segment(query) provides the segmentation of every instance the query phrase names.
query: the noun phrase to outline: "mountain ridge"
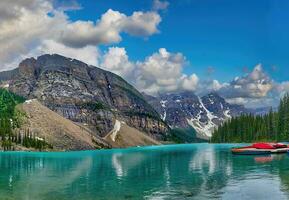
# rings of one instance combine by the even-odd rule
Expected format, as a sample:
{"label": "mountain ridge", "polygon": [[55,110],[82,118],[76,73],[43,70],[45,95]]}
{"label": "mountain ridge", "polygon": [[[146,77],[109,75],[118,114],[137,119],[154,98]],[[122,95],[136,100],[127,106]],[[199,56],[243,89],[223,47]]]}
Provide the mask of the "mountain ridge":
{"label": "mountain ridge", "polygon": [[[243,106],[239,105],[230,104],[216,92],[212,92],[203,96],[199,96],[190,91],[183,91],[166,94],[160,94],[156,97],[141,93],[121,77],[110,72],[84,63],[78,60],[66,57],[56,54],[45,54],[36,58],[28,58],[22,61],[17,68],[10,71],[0,72],[0,86],[8,89],[12,92],[28,99],[36,99],[43,105],[67,119],[77,124],[82,127],[95,137],[105,138],[110,134],[118,120],[123,122],[128,127],[124,130],[130,130],[137,129],[140,133],[133,131],[139,136],[147,141],[142,135],[143,133],[152,138],[150,144],[155,144],[160,141],[170,140],[173,138],[178,138],[185,142],[200,141],[193,138],[198,138],[208,140],[212,135],[213,130],[230,118],[244,114],[255,112],[265,112],[265,110],[259,109],[255,111],[248,109]],[[130,144],[129,142],[122,141],[118,146]],[[122,130],[121,135],[131,137],[131,134],[125,135]],[[138,144],[143,144],[140,139]],[[179,138],[177,134],[181,134]],[[110,146],[117,146],[113,144]]]}
{"label": "mountain ridge", "polygon": [[23,60],[13,72],[0,72],[0,76],[7,86],[10,91],[28,99],[36,99],[45,106],[66,118],[82,125],[91,130],[95,136],[103,137],[112,130],[116,119],[120,119],[130,126],[136,128],[140,131],[145,132],[148,136],[160,141],[167,139],[169,128],[154,109],[135,88],[128,83],[122,78],[112,73],[93,66],[88,65],[80,61],[62,56],[57,54],[46,54],[35,58],[30,58]]}
{"label": "mountain ridge", "polygon": [[186,91],[182,91],[182,92],[166,94],[162,94],[157,97],[146,95],[145,96],[148,102],[152,104],[162,117],[162,119],[168,123],[171,128],[181,128],[186,129],[191,127],[195,129],[198,134],[197,136],[205,139],[209,139],[214,129],[225,121],[233,117],[243,114],[250,113],[250,109],[247,109],[243,106],[231,104],[225,101],[225,99],[220,96],[215,92],[210,93],[201,97],[191,92]]}

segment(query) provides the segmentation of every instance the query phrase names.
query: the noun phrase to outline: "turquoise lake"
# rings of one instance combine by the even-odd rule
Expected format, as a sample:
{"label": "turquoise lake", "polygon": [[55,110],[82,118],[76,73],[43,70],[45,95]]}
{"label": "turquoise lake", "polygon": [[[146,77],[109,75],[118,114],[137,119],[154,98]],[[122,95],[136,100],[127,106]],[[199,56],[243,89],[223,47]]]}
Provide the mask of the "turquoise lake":
{"label": "turquoise lake", "polygon": [[230,148],[237,145],[187,144],[189,145],[176,145],[123,149],[60,153],[40,153],[6,152],[0,153],[0,199],[31,200],[65,200],[120,199],[234,199],[289,199],[289,159],[288,154],[284,154],[265,156],[237,156],[231,154]]}

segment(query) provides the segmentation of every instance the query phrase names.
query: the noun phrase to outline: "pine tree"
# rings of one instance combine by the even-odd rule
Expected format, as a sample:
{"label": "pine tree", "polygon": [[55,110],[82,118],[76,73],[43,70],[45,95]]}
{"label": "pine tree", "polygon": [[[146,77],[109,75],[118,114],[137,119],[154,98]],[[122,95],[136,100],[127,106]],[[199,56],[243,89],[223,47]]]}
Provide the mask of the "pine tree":
{"label": "pine tree", "polygon": [[246,115],[242,115],[238,117],[234,117],[229,120],[225,122],[215,130],[211,139],[212,142],[243,142],[266,141],[289,141],[289,94],[286,94],[280,101],[277,113],[276,111],[275,113],[271,107],[268,114],[263,115],[259,116],[255,116],[251,114]]}

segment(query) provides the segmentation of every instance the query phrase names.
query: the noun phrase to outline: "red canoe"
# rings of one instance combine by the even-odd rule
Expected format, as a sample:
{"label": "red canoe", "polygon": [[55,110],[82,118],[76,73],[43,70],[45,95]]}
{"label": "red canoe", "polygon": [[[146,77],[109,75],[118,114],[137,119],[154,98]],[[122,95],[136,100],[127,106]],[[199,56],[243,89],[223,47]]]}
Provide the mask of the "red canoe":
{"label": "red canoe", "polygon": [[281,143],[255,143],[250,146],[236,148],[232,148],[232,150],[231,150],[233,154],[244,155],[259,155],[275,153],[285,153],[289,151],[289,146]]}

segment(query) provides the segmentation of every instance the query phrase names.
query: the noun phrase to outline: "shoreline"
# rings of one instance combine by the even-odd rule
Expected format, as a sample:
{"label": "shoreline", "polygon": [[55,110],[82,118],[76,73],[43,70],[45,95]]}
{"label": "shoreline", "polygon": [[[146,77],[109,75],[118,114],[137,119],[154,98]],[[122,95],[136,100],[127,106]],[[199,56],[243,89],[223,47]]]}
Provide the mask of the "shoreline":
{"label": "shoreline", "polygon": [[178,147],[182,147],[198,145],[210,145],[214,146],[225,145],[235,146],[240,145],[250,144],[248,143],[187,143],[185,144],[172,144],[158,145],[146,146],[142,146],[136,147],[138,146],[123,148],[118,148],[104,149],[86,150],[66,151],[0,151],[0,154],[4,154],[7,153],[11,154],[16,153],[22,153],[37,154],[39,153],[48,154],[52,153],[50,154],[57,153],[55,154],[62,153],[68,153],[66,154],[73,153],[84,153],[103,152],[115,152],[113,151],[120,152],[130,152],[140,150],[149,150],[149,151],[162,148],[172,148],[178,146]]}
{"label": "shoreline", "polygon": [[[198,145],[202,144],[207,145],[217,145],[215,146],[222,145],[234,145],[232,146],[239,145],[246,145],[251,144],[254,142],[250,143],[246,142],[242,143],[216,143],[204,142],[201,142],[197,143],[189,143],[177,144],[169,143],[158,145],[138,146],[134,146],[122,148],[111,148],[95,149],[81,150],[55,151],[46,151],[28,150],[24,150],[8,151],[0,150],[0,154],[5,153],[74,153],[81,152],[79,153],[86,152],[98,152],[117,151],[126,151],[142,149],[143,150],[150,150],[167,147],[184,146]],[[281,143],[285,143],[289,144],[289,142],[283,142]]]}

